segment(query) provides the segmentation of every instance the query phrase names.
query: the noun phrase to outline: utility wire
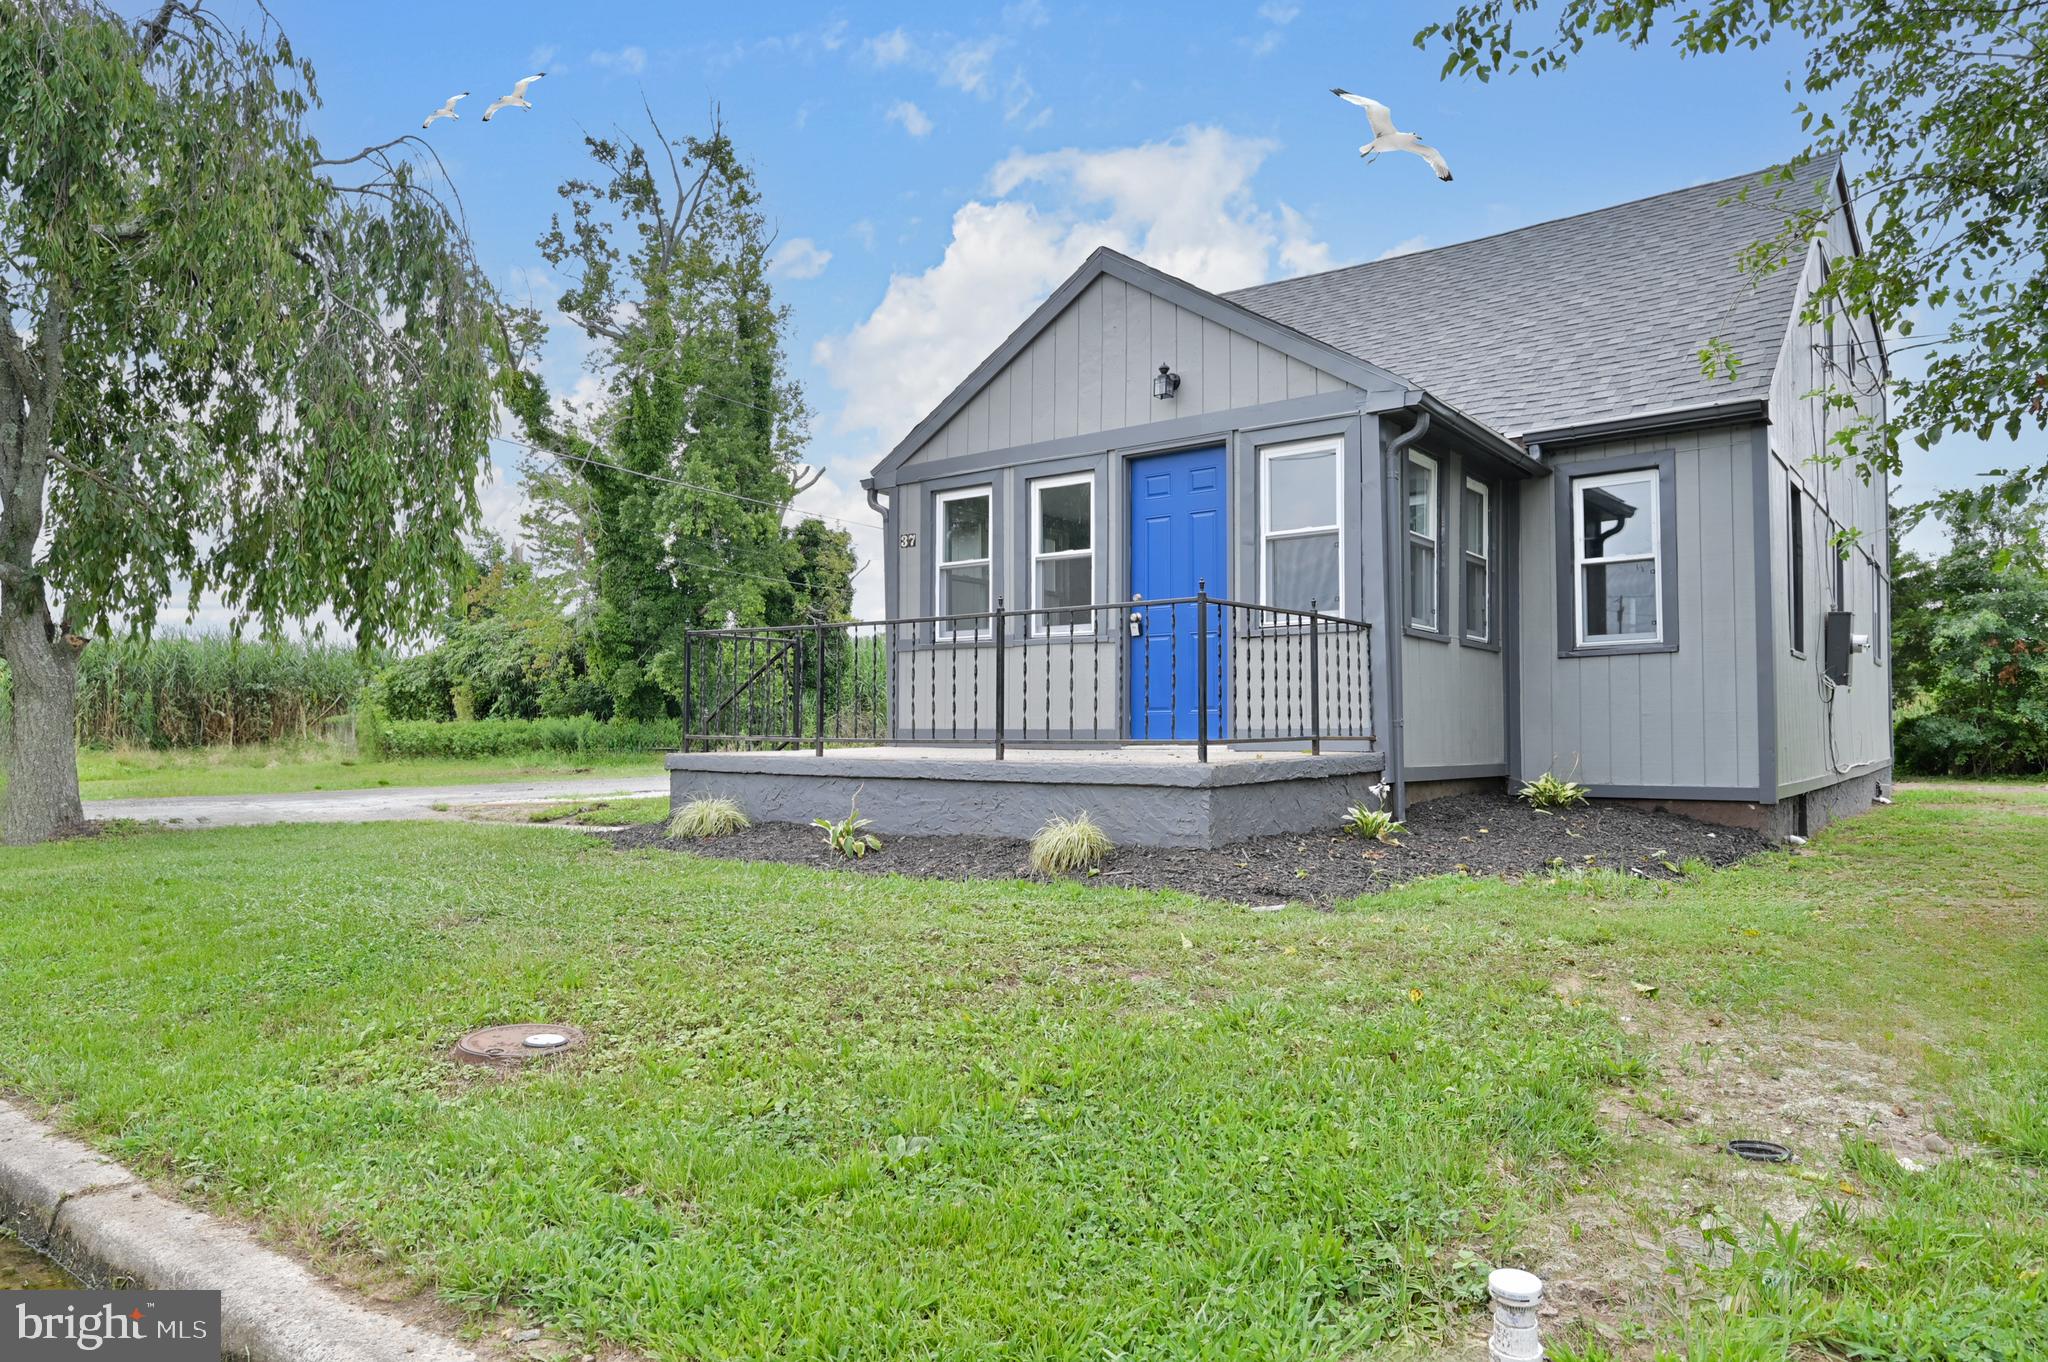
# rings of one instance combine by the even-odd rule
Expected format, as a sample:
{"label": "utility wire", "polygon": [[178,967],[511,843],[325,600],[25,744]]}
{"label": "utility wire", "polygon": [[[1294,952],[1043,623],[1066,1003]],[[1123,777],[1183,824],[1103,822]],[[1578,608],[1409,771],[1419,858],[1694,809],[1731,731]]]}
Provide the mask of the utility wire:
{"label": "utility wire", "polygon": [[882,529],[879,522],[855,521],[822,513],[801,510],[790,505],[691,482],[665,475],[642,471],[586,456],[552,450],[507,437],[493,436],[497,440],[559,461],[567,460],[671,485],[704,494],[724,497],[784,512],[794,510],[801,516],[827,521],[851,528]]}

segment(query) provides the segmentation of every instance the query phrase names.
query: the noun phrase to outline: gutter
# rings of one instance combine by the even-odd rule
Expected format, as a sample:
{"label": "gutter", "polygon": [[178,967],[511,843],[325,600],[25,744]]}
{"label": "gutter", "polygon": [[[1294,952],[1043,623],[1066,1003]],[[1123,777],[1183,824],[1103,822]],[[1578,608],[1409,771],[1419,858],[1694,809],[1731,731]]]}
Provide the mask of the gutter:
{"label": "gutter", "polygon": [[1431,429],[1433,415],[1425,401],[1409,428],[1389,443],[1384,461],[1388,511],[1383,520],[1383,533],[1387,539],[1387,580],[1389,588],[1389,705],[1392,717],[1388,754],[1392,777],[1395,820],[1405,820],[1407,813],[1405,766],[1405,713],[1401,659],[1402,633],[1393,622],[1405,618],[1406,544],[1405,524],[1398,518],[1405,501],[1402,476],[1407,450]]}
{"label": "gutter", "polygon": [[1740,399],[1639,413],[1597,421],[1521,432],[1517,438],[1527,447],[1549,444],[1565,445],[1696,427],[1766,419],[1768,412],[1768,398]]}

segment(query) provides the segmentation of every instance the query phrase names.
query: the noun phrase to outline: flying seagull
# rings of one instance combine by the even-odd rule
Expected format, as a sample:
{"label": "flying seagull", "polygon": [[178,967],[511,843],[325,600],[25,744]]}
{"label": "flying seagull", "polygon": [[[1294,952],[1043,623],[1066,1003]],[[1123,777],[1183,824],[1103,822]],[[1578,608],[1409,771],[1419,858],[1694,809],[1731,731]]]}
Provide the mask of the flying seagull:
{"label": "flying seagull", "polygon": [[488,106],[483,116],[483,121],[490,121],[494,114],[502,108],[513,107],[530,110],[533,106],[525,97],[527,89],[535,82],[543,78],[546,73],[542,72],[525,78],[516,83],[511,93],[501,97]]}
{"label": "flying seagull", "polygon": [[423,129],[430,127],[433,122],[443,118],[459,121],[459,115],[455,111],[455,105],[459,100],[468,96],[470,92],[465,91],[449,97],[445,103],[425,118],[421,125]]}
{"label": "flying seagull", "polygon": [[1370,157],[1383,152],[1404,151],[1418,155],[1430,165],[1440,180],[1448,182],[1454,178],[1442,155],[1434,148],[1422,142],[1417,134],[1399,131],[1394,126],[1389,107],[1373,99],[1333,87],[1332,92],[1344,100],[1365,109],[1374,135],[1373,140],[1360,148],[1361,156]]}

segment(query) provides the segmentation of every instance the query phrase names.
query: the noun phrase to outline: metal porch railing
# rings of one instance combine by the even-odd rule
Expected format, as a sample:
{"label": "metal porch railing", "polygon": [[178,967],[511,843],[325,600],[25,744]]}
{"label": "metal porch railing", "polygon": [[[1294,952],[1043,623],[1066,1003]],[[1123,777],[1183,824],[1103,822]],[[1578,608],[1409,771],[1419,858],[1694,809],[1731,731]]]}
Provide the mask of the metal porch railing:
{"label": "metal porch railing", "polygon": [[889,744],[989,746],[999,760],[1009,746],[1188,744],[1206,762],[1210,743],[1305,742],[1318,753],[1325,741],[1375,742],[1370,625],[1319,611],[1284,609],[1209,596],[1204,588],[1191,597],[1010,610],[999,596],[990,612],[797,625],[689,630],[684,645],[683,749],[799,748]]}

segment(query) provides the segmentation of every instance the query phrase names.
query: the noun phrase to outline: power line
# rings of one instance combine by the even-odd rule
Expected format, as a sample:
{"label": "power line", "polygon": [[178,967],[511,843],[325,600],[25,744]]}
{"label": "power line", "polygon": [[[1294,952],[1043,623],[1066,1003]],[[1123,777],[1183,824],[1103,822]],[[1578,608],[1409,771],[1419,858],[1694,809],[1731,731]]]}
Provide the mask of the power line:
{"label": "power line", "polygon": [[880,530],[880,522],[856,521],[817,512],[803,511],[790,505],[691,482],[665,475],[642,471],[586,456],[552,450],[503,436],[493,436],[503,442],[553,459],[572,461],[675,486],[703,494],[720,496],[784,512],[795,510],[803,517],[817,519],[852,528]]}

